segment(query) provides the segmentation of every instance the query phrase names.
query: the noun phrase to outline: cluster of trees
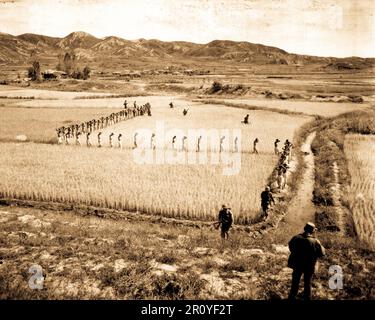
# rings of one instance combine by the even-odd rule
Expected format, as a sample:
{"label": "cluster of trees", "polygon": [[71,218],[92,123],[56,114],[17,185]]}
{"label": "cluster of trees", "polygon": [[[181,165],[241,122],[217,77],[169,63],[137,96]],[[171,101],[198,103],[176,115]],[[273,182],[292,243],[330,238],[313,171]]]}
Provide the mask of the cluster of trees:
{"label": "cluster of trees", "polygon": [[33,61],[32,66],[28,68],[28,77],[32,79],[32,81],[37,81],[41,79],[41,75],[40,64],[38,61]]}
{"label": "cluster of trees", "polygon": [[211,94],[221,91],[223,88],[223,84],[219,82],[215,81],[214,81],[211,86],[210,90],[209,90]]}
{"label": "cluster of trees", "polygon": [[80,79],[87,80],[90,76],[91,71],[89,67],[87,66],[86,65],[82,71],[80,69],[76,70],[75,70],[70,74],[70,78],[71,77],[75,79]]}
{"label": "cluster of trees", "polygon": [[[59,55],[59,62],[56,68],[60,71],[66,72],[69,77],[76,79],[81,79],[86,80],[90,77],[91,71],[88,65],[81,69],[78,64],[76,55],[73,53],[65,53],[65,55]],[[37,81],[41,80],[41,66],[39,61],[34,60],[31,65],[28,69],[28,77],[32,79],[32,81]]]}
{"label": "cluster of trees", "polygon": [[85,80],[89,78],[91,72],[90,67],[86,66],[82,69],[78,66],[77,59],[78,61],[77,56],[73,53],[68,53],[68,52],[64,54],[66,55],[60,55],[59,58],[59,62],[57,66],[57,70],[63,71],[67,73],[69,77],[76,79],[81,79]]}
{"label": "cluster of trees", "polygon": [[245,93],[251,89],[251,88],[252,87],[241,84],[236,84],[232,85],[228,84],[223,84],[219,82],[215,81],[214,81],[211,86],[211,87],[206,90],[205,92],[209,94],[235,94],[240,95]]}

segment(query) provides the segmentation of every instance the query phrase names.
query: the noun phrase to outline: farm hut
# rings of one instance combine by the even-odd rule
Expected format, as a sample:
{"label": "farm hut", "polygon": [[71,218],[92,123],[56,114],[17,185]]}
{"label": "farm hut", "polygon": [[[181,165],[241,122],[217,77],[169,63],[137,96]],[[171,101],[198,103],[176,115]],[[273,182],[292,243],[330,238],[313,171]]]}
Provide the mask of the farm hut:
{"label": "farm hut", "polygon": [[68,75],[67,73],[62,71],[52,70],[48,69],[50,70],[46,70],[42,73],[44,81],[45,80],[50,80],[62,78],[66,78]]}
{"label": "farm hut", "polygon": [[187,75],[191,76],[192,75],[194,74],[194,70],[189,69],[185,69],[187,70],[184,70],[184,74]]}

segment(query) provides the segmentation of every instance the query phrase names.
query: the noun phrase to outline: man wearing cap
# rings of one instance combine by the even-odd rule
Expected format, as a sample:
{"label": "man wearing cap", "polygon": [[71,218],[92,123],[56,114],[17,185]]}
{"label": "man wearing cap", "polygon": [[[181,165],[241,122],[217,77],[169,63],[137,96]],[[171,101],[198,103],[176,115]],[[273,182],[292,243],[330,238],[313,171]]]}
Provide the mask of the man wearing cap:
{"label": "man wearing cap", "polygon": [[304,275],[304,295],[303,293],[304,300],[311,300],[311,281],[314,273],[317,260],[325,255],[325,250],[318,239],[314,237],[316,229],[315,225],[309,221],[304,228],[304,232],[292,238],[289,243],[289,249],[291,253],[288,260],[288,267],[293,269],[291,289],[289,295],[289,299],[294,300],[298,294],[299,284],[302,274]]}
{"label": "man wearing cap", "polygon": [[217,226],[218,229],[221,225],[221,234],[222,240],[225,240],[225,238],[229,239],[229,229],[231,228],[233,221],[233,216],[231,210],[231,208],[229,208],[225,205],[223,205],[221,210],[219,212]]}

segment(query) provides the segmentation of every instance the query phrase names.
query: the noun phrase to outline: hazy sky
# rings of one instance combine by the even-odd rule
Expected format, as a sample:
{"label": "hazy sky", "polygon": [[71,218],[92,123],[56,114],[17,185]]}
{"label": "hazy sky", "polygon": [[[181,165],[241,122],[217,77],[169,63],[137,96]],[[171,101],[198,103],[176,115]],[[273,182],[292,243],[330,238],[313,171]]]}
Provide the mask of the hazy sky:
{"label": "hazy sky", "polygon": [[375,1],[371,0],[12,0],[0,0],[0,31],[16,35],[28,32],[62,37],[74,31],[84,31],[99,37],[113,35],[132,40],[140,38],[167,40],[183,40],[201,43],[206,43],[215,39],[239,40],[276,46],[290,52],[324,56],[352,56],[375,57]]}

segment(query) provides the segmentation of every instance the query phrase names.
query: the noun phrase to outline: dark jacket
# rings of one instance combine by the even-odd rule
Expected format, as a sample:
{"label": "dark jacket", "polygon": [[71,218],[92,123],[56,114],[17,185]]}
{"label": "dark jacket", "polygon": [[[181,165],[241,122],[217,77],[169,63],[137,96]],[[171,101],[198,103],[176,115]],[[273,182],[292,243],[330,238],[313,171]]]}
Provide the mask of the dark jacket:
{"label": "dark jacket", "polygon": [[306,233],[302,233],[293,237],[289,243],[289,248],[291,253],[288,260],[288,266],[293,269],[304,270],[309,270],[313,271],[316,263],[317,259],[325,255],[325,250],[320,241],[311,235]]}
{"label": "dark jacket", "polygon": [[226,227],[230,227],[232,225],[233,221],[233,217],[231,211],[228,209],[221,209],[219,213],[218,220],[222,225],[222,226]]}
{"label": "dark jacket", "polygon": [[269,206],[267,205],[271,203],[271,202],[274,203],[274,199],[272,193],[269,191],[263,191],[261,194],[261,204],[264,208],[264,206]]}

